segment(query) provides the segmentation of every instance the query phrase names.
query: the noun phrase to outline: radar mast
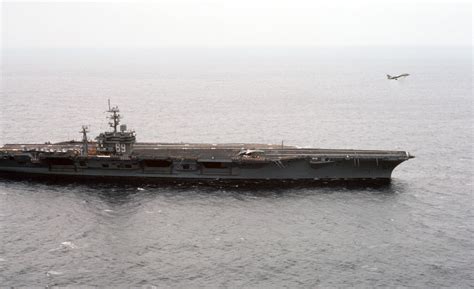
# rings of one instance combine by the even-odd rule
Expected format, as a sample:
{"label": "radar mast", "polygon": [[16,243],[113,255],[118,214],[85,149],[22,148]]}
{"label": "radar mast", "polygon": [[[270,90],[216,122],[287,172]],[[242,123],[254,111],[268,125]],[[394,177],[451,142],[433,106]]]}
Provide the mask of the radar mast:
{"label": "radar mast", "polygon": [[119,109],[118,106],[112,107],[111,107],[110,103],[110,99],[108,99],[108,106],[109,108],[107,112],[111,113],[112,114],[108,117],[111,121],[109,122],[110,128],[111,126],[114,130],[114,133],[117,133],[117,127],[120,123],[120,119],[121,117],[119,113]]}

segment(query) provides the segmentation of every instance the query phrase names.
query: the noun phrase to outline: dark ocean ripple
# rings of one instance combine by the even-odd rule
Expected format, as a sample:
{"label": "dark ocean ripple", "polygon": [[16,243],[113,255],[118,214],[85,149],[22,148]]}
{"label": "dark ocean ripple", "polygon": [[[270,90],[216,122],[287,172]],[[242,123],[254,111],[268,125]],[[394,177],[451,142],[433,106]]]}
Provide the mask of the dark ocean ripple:
{"label": "dark ocean ripple", "polygon": [[[198,57],[143,53],[139,58],[105,57],[98,62],[93,53],[68,52],[28,64],[6,53],[2,94],[1,123],[3,143],[57,141],[80,136],[77,132],[83,122],[92,124],[94,134],[105,128],[104,112],[107,97],[122,108],[125,122],[135,129],[140,140],[212,142],[238,141],[297,144],[303,146],[408,150],[417,157],[396,168],[392,184],[381,187],[233,187],[194,185],[165,185],[57,184],[45,182],[0,180],[0,285],[20,287],[45,286],[101,286],[194,288],[198,287],[309,288],[360,287],[470,288],[474,282],[472,270],[474,261],[472,188],[473,172],[473,134],[471,52],[416,58],[413,53],[387,60],[385,52],[358,51],[358,56],[348,53],[327,58],[310,51],[253,52],[234,59],[235,51],[216,51],[215,56]],[[410,72],[410,77],[398,82],[384,80],[385,72]],[[79,63],[64,63],[68,53],[74,55]],[[47,65],[48,61],[57,61],[53,68]],[[111,60],[124,59],[120,66]]]}

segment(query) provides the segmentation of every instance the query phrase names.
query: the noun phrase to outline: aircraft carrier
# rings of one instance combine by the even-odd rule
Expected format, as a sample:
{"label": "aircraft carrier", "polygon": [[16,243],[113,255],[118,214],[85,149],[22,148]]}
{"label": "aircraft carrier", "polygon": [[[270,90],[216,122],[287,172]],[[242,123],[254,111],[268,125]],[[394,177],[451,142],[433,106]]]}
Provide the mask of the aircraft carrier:
{"label": "aircraft carrier", "polygon": [[301,148],[293,146],[244,143],[210,144],[182,143],[152,143],[136,142],[136,133],[120,123],[121,118],[118,107],[109,107],[110,131],[101,133],[93,141],[88,138],[88,127],[82,126],[82,141],[70,141],[57,143],[31,144],[7,144],[0,148],[0,174],[4,177],[38,177],[55,180],[78,180],[160,182],[183,182],[187,181],[202,182],[229,182],[233,183],[254,182],[290,182],[295,183],[305,182],[314,183],[345,182],[386,183],[390,182],[392,172],[397,165],[413,157],[407,151],[321,149],[315,148]]}

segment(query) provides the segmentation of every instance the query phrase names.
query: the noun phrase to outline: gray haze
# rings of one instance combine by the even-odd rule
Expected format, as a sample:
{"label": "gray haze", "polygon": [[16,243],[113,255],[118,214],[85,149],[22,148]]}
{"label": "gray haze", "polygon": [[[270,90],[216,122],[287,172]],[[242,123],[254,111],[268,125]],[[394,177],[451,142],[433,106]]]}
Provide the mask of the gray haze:
{"label": "gray haze", "polygon": [[9,2],[2,3],[2,48],[71,47],[145,47],[168,46],[270,46],[274,45],[297,46],[345,45],[458,46],[470,46],[472,42],[472,4],[467,2],[392,1],[366,1],[313,3],[313,1],[248,1],[235,1],[224,3],[220,1],[160,1],[153,3],[142,3],[78,2],[74,3],[56,2],[45,3]]}

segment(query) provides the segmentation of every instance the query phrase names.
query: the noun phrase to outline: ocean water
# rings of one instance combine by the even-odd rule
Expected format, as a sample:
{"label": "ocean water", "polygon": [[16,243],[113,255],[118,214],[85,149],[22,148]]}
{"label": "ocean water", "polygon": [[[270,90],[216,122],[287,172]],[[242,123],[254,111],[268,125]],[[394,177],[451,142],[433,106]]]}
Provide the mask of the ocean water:
{"label": "ocean water", "polygon": [[[119,186],[100,184],[58,184],[0,179],[0,286],[101,286],[194,288],[198,287],[297,288],[371,287],[468,288],[474,284],[473,203],[473,131],[472,48],[400,47],[334,47],[323,48],[243,47],[238,48],[101,49],[12,50],[2,51],[2,76],[0,118],[0,143],[28,143],[80,139],[79,128],[84,124],[90,125],[92,137],[107,128],[106,118],[107,99],[120,107],[124,123],[137,132],[139,141],[188,142],[252,142],[292,144],[304,147],[408,150],[417,157],[395,168],[391,185],[380,188],[316,187],[268,188],[239,188],[196,186]],[[411,73],[399,81],[388,81],[385,74]]]}

